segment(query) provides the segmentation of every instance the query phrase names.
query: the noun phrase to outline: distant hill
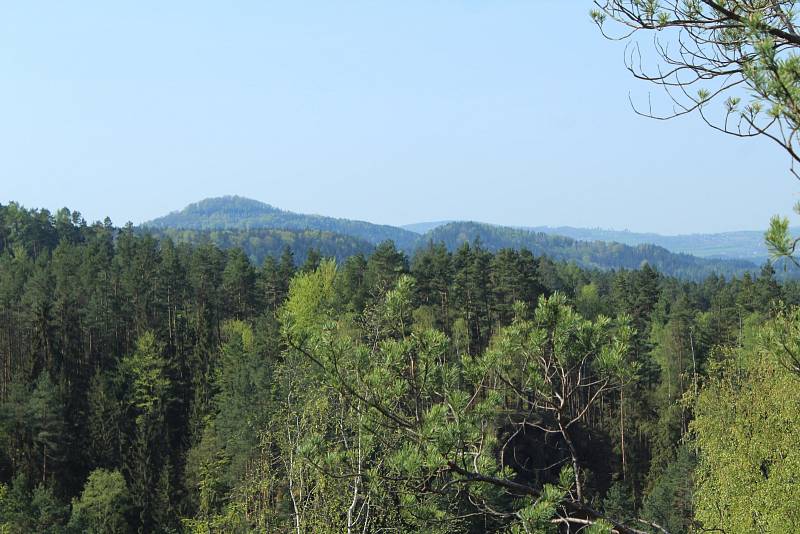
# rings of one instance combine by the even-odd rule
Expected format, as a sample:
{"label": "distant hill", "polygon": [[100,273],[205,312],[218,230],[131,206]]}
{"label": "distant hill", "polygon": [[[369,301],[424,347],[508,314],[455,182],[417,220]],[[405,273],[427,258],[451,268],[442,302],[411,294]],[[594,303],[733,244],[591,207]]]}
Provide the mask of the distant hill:
{"label": "distant hill", "polygon": [[278,258],[287,246],[291,248],[296,263],[302,265],[311,249],[315,249],[324,257],[332,257],[342,263],[347,257],[360,253],[367,255],[374,251],[374,246],[365,240],[350,236],[315,230],[288,230],[264,228],[205,230],[148,227],[143,229],[158,238],[169,237],[175,242],[196,245],[211,243],[223,249],[241,248],[256,265],[261,265],[268,256]]}
{"label": "distant hill", "polygon": [[426,233],[436,228],[453,222],[458,222],[451,220],[445,220],[447,221],[442,221],[424,222],[405,225],[401,226],[401,228],[414,232],[421,235]]}
{"label": "distant hill", "polygon": [[564,227],[531,227],[526,229],[533,231],[566,236],[585,241],[613,241],[630,245],[654,244],[675,252],[684,253],[705,258],[747,259],[759,262],[767,261],[769,255],[764,240],[764,231],[739,231],[708,234],[663,235],[652,233],[641,233],[626,231]]}
{"label": "distant hill", "polygon": [[385,225],[379,225],[361,221],[295,213],[282,210],[258,201],[236,196],[227,196],[207,199],[190,205],[183,209],[142,224],[144,228],[159,229],[224,230],[276,229],[287,230],[312,230],[335,233],[358,238],[372,244],[377,244],[386,240],[393,240],[398,247],[406,250],[412,249],[419,235],[401,228]]}
{"label": "distant hill", "polygon": [[527,248],[537,255],[545,255],[557,260],[573,262],[583,267],[605,269],[637,269],[645,262],[666,274],[687,279],[701,279],[715,273],[730,276],[757,270],[757,264],[746,260],[709,259],[671,252],[662,247],[650,244],[632,246],[619,243],[596,241],[582,241],[564,236],[558,236],[522,229],[471,222],[455,222],[436,227],[421,237],[426,242],[442,242],[451,250],[466,242],[471,243],[478,239],[482,246],[491,251],[503,248]]}
{"label": "distant hill", "polygon": [[[555,227],[543,226],[528,227],[522,226],[517,228],[534,232],[569,237],[582,241],[598,241],[615,242],[633,246],[644,244],[653,244],[664,248],[672,252],[688,254],[703,258],[726,259],[744,259],[760,263],[766,261],[769,256],[764,240],[764,231],[738,231],[715,233],[705,233],[674,235],[665,235],[654,233],[644,233],[596,228],[581,228],[566,226]],[[403,228],[421,234],[455,221],[438,221],[404,225]],[[800,233],[800,228],[792,228],[793,235]]]}

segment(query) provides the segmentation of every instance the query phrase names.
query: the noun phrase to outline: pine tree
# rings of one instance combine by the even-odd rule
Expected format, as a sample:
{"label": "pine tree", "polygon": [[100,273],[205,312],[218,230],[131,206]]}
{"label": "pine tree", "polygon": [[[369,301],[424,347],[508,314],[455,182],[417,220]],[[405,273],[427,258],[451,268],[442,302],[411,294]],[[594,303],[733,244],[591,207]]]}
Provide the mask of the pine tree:
{"label": "pine tree", "polygon": [[243,250],[237,248],[228,252],[227,263],[222,274],[222,292],[227,302],[226,307],[227,315],[241,320],[252,316],[256,307],[255,296],[256,272]]}
{"label": "pine tree", "polygon": [[47,372],[42,372],[28,402],[27,415],[31,430],[34,457],[38,459],[38,474],[42,483],[47,483],[57,475],[58,469],[64,458],[64,453],[68,445],[65,441],[66,433],[63,411],[63,401],[59,394],[57,387],[50,378]]}
{"label": "pine tree", "polygon": [[368,289],[369,294],[373,297],[382,295],[393,287],[400,275],[408,271],[407,259],[402,252],[398,251],[392,241],[385,241],[378,246],[369,258],[367,262],[367,269],[365,275],[365,283]]}

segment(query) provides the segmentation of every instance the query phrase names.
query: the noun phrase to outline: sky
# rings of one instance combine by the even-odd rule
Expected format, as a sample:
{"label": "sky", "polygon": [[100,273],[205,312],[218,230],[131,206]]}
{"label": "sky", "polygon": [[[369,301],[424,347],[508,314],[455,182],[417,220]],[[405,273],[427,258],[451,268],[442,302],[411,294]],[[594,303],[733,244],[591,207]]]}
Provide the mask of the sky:
{"label": "sky", "polygon": [[391,224],[462,218],[509,225],[598,227],[674,234],[764,228],[773,213],[788,214],[799,198],[800,184],[789,172],[789,157],[765,140],[741,140],[711,131],[695,116],[662,123],[634,115],[628,100],[644,101],[658,89],[633,79],[624,67],[624,44],[603,39],[589,18],[590,0],[448,1],[444,0],[275,2],[260,0],[217,2],[172,0],[168,2],[7,2],[0,18],[0,204],[14,200],[28,207],[78,209],[89,222],[109,216],[117,224],[146,221],[207,197],[235,194],[260,200],[284,209]]}

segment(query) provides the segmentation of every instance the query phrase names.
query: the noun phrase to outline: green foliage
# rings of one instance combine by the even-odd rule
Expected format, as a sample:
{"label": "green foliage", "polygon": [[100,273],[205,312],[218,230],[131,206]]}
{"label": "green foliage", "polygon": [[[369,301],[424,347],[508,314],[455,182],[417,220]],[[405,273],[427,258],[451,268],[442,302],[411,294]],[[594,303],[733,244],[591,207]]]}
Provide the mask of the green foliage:
{"label": "green foliage", "polygon": [[694,479],[694,471],[696,467],[696,460],[693,453],[688,446],[683,445],[678,451],[673,461],[668,464],[654,482],[643,506],[642,515],[645,519],[652,521],[664,527],[670,532],[690,532],[693,525]]}
{"label": "green foliage", "polygon": [[130,403],[138,409],[141,415],[149,415],[162,408],[170,386],[170,382],[166,372],[166,363],[161,355],[163,349],[157,341],[153,332],[146,332],[137,340],[136,349],[132,354],[121,362],[124,371],[130,378],[131,389],[130,394]]}
{"label": "green foliage", "polygon": [[28,420],[31,428],[33,445],[41,462],[41,474],[42,480],[47,480],[50,474],[47,469],[49,463],[51,471],[56,463],[62,460],[65,435],[64,420],[62,412],[62,403],[55,386],[45,371],[40,376],[28,402],[27,410]]}
{"label": "green foliage", "polygon": [[[350,326],[320,322],[319,302],[325,299],[328,275],[321,269],[294,281],[283,319],[292,331],[306,333],[300,356],[307,355],[314,363],[313,374],[323,387],[339,394],[329,397],[301,394],[319,415],[344,400],[358,415],[349,447],[343,434],[339,451],[329,437],[323,439],[324,429],[304,414],[302,427],[296,418],[290,436],[297,438],[296,453],[321,469],[321,473],[301,475],[300,467],[293,467],[289,477],[325,477],[350,456],[354,440],[361,444],[380,442],[386,458],[358,455],[358,473],[367,468],[373,477],[394,481],[391,491],[400,502],[399,516],[416,530],[428,531],[434,527],[464,529],[463,521],[453,511],[462,488],[472,494],[479,512],[488,513],[484,507],[509,510],[509,517],[519,517],[521,529],[545,526],[561,506],[568,489],[556,490],[554,485],[531,486],[529,491],[538,496],[531,505],[515,510],[502,482],[513,476],[495,451],[522,447],[506,434],[506,441],[497,441],[505,424],[496,419],[504,398],[517,399],[518,410],[508,413],[511,420],[519,419],[520,430],[540,419],[526,421],[526,414],[535,409],[554,412],[553,431],[560,433],[574,465],[557,478],[560,486],[582,485],[571,427],[583,418],[593,401],[583,406],[574,399],[559,400],[559,390],[569,382],[576,392],[603,382],[594,396],[595,400],[618,380],[629,335],[618,327],[619,339],[611,330],[612,323],[603,317],[592,323],[579,317],[567,304],[564,295],[540,300],[532,322],[524,320],[525,311],[517,305],[515,322],[500,333],[491,351],[478,358],[450,358],[448,338],[436,330],[410,329],[416,287],[410,277],[401,275],[395,288],[387,292],[373,311],[363,333],[354,336]],[[422,481],[440,490],[422,496],[415,488]],[[553,365],[563,371],[558,379],[547,370]],[[477,395],[481,384],[492,385],[486,395]],[[291,375],[297,379],[298,366]]]}
{"label": "green foliage", "polygon": [[[254,335],[250,326],[242,322],[232,321],[223,326],[226,340],[221,349],[220,359],[215,382],[217,393],[214,399],[216,410],[213,424],[205,427],[213,433],[210,437],[204,434],[202,443],[217,441],[222,450],[204,461],[201,476],[204,485],[217,484],[209,476],[225,465],[224,475],[219,480],[231,487],[242,477],[247,466],[259,445],[261,431],[268,426],[271,415],[275,409],[272,393],[273,386],[272,375],[273,369],[265,355],[256,350]],[[201,488],[201,497],[206,488]]]}
{"label": "green foliage", "polygon": [[284,323],[288,330],[287,334],[291,337],[301,338],[313,331],[320,323],[324,322],[333,305],[335,294],[334,280],[336,275],[336,264],[332,261],[325,261],[316,271],[294,278],[290,284],[288,298],[283,311]]}
{"label": "green foliage", "polygon": [[632,520],[636,509],[634,498],[630,487],[621,481],[615,481],[608,490],[603,501],[603,511],[608,517],[612,517],[624,522]]}
{"label": "green foliage", "polygon": [[30,532],[40,532],[44,534],[62,534],[65,530],[64,524],[68,513],[68,507],[61,503],[55,496],[51,487],[40,484],[31,490],[27,479],[22,475],[17,475],[10,485],[0,484],[0,532],[12,534],[22,534]]}
{"label": "green foliage", "polygon": [[[796,266],[800,265],[795,255],[798,239],[791,235],[788,218],[775,215],[771,218],[769,227],[767,231],[763,236],[772,259],[778,262],[783,261],[785,270],[788,267],[787,262]],[[794,211],[800,214],[800,202],[794,206]]]}
{"label": "green foliage", "polygon": [[792,256],[794,252],[794,243],[789,234],[789,220],[785,217],[773,216],[770,221],[770,225],[768,230],[765,234],[764,238],[769,248],[770,254],[776,258],[788,258]]}
{"label": "green foliage", "polygon": [[172,388],[172,384],[168,374],[167,363],[162,355],[164,349],[149,330],[137,339],[136,350],[120,362],[126,381],[130,386],[127,401],[135,417],[135,427],[130,438],[125,463],[126,473],[130,482],[130,491],[141,522],[148,529],[164,529],[174,522],[174,511],[170,504],[170,470],[168,460],[160,450],[162,442],[167,436],[166,416]]}
{"label": "green foliage", "polygon": [[698,399],[695,419],[692,425],[699,454],[699,462],[696,477],[696,518],[707,528],[723,529],[727,532],[784,532],[787,525],[800,524],[797,504],[800,500],[800,490],[795,482],[800,474],[800,456],[796,445],[800,436],[800,390],[797,386],[797,375],[785,364],[799,348],[800,316],[796,311],[781,315],[763,327],[755,338],[747,338],[747,344],[726,353],[724,358],[715,362],[712,376]]}
{"label": "green foliage", "polygon": [[40,485],[33,490],[30,504],[34,523],[33,530],[39,533],[46,534],[62,534],[65,530],[64,525],[68,516],[69,508],[61,502],[55,495],[52,487]]}
{"label": "green foliage", "polygon": [[274,229],[255,229],[239,230],[235,229],[215,230],[196,230],[179,228],[147,229],[142,231],[163,239],[168,238],[180,243],[193,245],[212,244],[224,250],[241,249],[254,264],[261,264],[269,258],[278,258],[288,246],[293,250],[299,262],[304,262],[312,251],[324,257],[331,257],[343,262],[347,258],[353,255],[370,253],[374,247],[371,243],[351,236],[328,232],[305,229],[300,230]]}
{"label": "green foliage", "polygon": [[87,396],[87,402],[89,407],[88,420],[89,433],[92,453],[98,464],[106,466],[118,464],[120,454],[122,433],[122,407],[113,383],[109,378],[98,372],[92,378]]}
{"label": "green foliage", "polygon": [[91,534],[122,534],[133,531],[128,521],[127,516],[131,508],[131,497],[124,478],[119,471],[109,471],[102,469],[97,469],[90,474],[79,499],[75,499],[72,504],[72,512],[68,526],[70,532],[81,532]]}

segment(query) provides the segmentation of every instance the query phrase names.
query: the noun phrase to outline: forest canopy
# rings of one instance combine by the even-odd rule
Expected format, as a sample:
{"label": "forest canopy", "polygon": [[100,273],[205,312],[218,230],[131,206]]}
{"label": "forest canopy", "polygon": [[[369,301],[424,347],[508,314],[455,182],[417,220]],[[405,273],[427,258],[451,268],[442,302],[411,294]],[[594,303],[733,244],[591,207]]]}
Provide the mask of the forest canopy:
{"label": "forest canopy", "polygon": [[9,532],[382,532],[572,532],[589,527],[599,532],[773,531],[798,519],[783,487],[799,475],[792,438],[800,429],[795,391],[798,285],[779,281],[769,263],[756,275],[688,281],[666,276],[651,267],[612,271],[587,270],[518,248],[491,252],[479,243],[462,243],[453,251],[433,241],[410,257],[389,241],[338,260],[313,250],[299,263],[289,247],[255,265],[241,248],[182,243],[106,223],[86,224],[78,213],[25,210],[14,204],[0,208],[0,527]]}
{"label": "forest canopy", "polygon": [[[786,217],[774,216],[768,231],[664,236],[564,226],[571,234],[466,221],[421,222],[402,227],[286,211],[248,198],[208,198],[138,226],[86,221],[79,212],[0,204],[0,534],[266,533],[307,534],[675,534],[800,532],[800,245]],[[707,140],[684,139],[673,149],[649,132],[633,138],[596,82],[586,99],[585,81],[609,70],[587,58],[584,42],[541,55],[566,33],[539,3],[514,13],[470,5],[418,13],[404,4],[387,11],[268,9],[252,3],[246,11],[159,5],[158,14],[116,7],[101,16],[70,7],[56,16],[14,9],[8,72],[17,113],[9,115],[11,194],[98,202],[97,195],[120,213],[159,194],[166,200],[224,186],[333,209],[358,202],[358,212],[395,220],[447,205],[440,217],[473,210],[496,219],[583,217],[587,210],[605,211],[607,224],[640,212],[649,225],[680,229],[679,211],[700,213],[692,224],[747,224],[742,208],[758,214],[765,160],[734,156]],[[795,0],[594,0],[589,16],[605,38],[624,43],[625,64],[633,77],[659,89],[657,99],[630,97],[634,112],[660,121],[692,115],[731,137],[766,139],[780,146],[800,179],[800,18]],[[709,176],[748,187],[697,185]],[[710,196],[726,206],[726,213],[709,210]],[[535,50],[523,45],[531,35],[540,41]]]}

